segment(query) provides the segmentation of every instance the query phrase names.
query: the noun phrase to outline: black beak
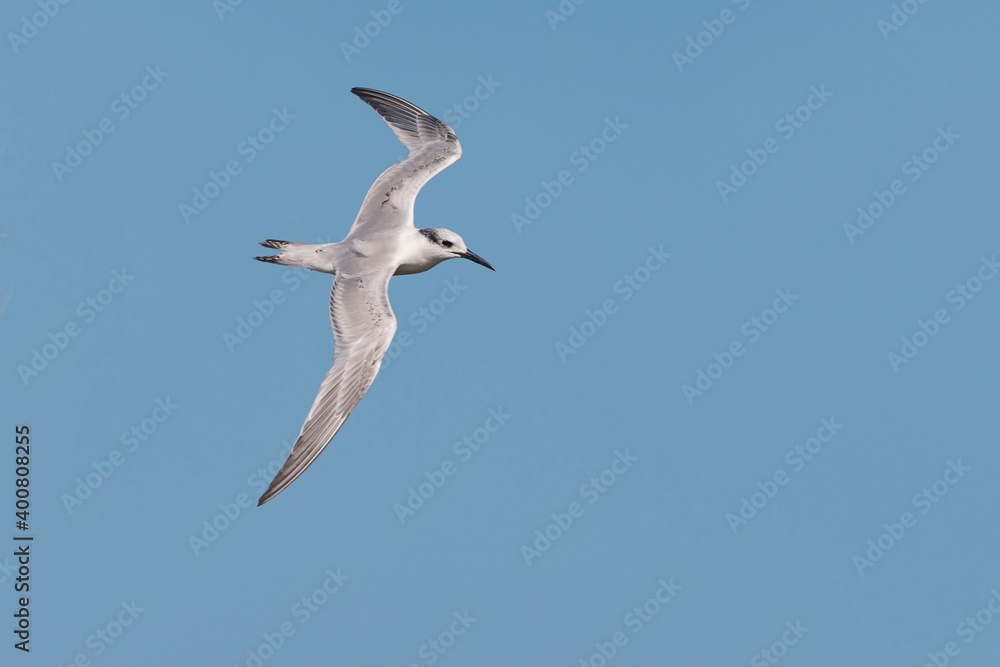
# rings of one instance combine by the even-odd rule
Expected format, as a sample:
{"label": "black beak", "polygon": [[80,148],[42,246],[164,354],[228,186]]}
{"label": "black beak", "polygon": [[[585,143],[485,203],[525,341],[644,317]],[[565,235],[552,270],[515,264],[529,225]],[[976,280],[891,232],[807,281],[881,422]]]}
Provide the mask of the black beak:
{"label": "black beak", "polygon": [[491,264],[482,258],[471,251],[467,250],[466,252],[458,255],[459,256],[470,260],[476,263],[484,266],[494,271],[497,271]]}

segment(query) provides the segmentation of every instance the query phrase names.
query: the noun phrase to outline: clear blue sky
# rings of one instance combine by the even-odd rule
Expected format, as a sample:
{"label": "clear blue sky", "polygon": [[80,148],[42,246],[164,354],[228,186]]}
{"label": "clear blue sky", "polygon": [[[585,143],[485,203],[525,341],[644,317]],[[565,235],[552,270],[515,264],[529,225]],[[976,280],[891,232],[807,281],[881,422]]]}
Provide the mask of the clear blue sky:
{"label": "clear blue sky", "polygon": [[[1000,655],[1000,588],[998,363],[997,74],[1000,7],[931,1],[819,3],[714,2],[294,3],[129,3],[10,0],[0,22],[0,290],[3,368],[2,541],[14,535],[14,425],[31,427],[32,651],[16,652],[9,631],[0,652],[3,665],[518,665],[924,665],[932,658],[963,666],[994,665]],[[417,204],[417,225],[453,228],[499,272],[458,261],[391,282],[399,346],[333,444],[300,479],[264,508],[252,506],[300,427],[330,362],[329,277],[253,262],[262,239],[341,240],[373,179],[404,152],[377,114],[348,92],[353,85],[392,91],[454,124],[465,156],[426,187]],[[11,561],[0,560],[0,607],[10,626],[15,606]]]}

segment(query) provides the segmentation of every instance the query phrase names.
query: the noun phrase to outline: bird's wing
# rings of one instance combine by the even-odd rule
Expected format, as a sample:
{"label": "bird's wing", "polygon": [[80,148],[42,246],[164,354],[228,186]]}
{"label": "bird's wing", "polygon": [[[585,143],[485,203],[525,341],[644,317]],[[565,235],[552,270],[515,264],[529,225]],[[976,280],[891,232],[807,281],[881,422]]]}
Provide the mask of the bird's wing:
{"label": "bird's wing", "polygon": [[408,150],[408,157],[383,172],[369,190],[348,236],[356,235],[370,225],[376,224],[380,227],[413,226],[413,212],[415,199],[421,188],[435,175],[459,159],[461,155],[461,147],[451,127],[412,104],[396,96],[367,88],[352,88],[351,92],[370,105],[386,122],[400,141]]}
{"label": "bird's wing", "polygon": [[330,313],[335,342],[333,365],[325,378],[292,450],[283,466],[259,500],[258,506],[268,501],[290,484],[314,461],[335,435],[372,383],[379,370],[383,356],[390,345],[396,329],[396,321],[388,299],[387,288],[393,269],[386,269],[350,276],[338,274],[331,289]]}

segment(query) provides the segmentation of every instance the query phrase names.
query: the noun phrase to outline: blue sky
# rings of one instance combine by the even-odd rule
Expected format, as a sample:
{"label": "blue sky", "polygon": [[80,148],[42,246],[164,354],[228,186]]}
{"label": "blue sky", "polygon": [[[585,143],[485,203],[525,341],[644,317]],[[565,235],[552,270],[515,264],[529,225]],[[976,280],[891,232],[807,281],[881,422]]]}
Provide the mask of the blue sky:
{"label": "blue sky", "polygon": [[[992,515],[1000,499],[997,394],[1000,231],[996,227],[998,7],[938,2],[769,3],[747,0],[694,3],[317,3],[114,3],[6,2],[0,51],[0,311],[6,456],[1,475],[9,535],[31,533],[31,654],[2,647],[4,665],[818,665],[992,665],[1000,654],[1000,538]],[[369,185],[405,151],[351,86],[388,90],[453,123],[464,157],[423,189],[416,208],[417,226],[452,228],[499,273],[462,261],[391,281],[390,296],[399,324],[396,343],[374,384],[329,448],[299,480],[261,509],[253,505],[293,442],[330,362],[329,276],[252,262],[264,238],[336,242],[345,236]],[[14,529],[14,427],[30,426],[30,530]],[[15,613],[14,558],[0,559],[0,607]]]}

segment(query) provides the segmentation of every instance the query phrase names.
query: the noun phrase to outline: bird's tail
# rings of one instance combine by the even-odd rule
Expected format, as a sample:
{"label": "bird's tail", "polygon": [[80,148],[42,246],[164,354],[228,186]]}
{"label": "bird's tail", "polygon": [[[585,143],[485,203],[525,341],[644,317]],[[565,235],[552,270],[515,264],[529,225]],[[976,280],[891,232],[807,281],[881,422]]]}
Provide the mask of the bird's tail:
{"label": "bird's tail", "polygon": [[328,251],[338,244],[308,244],[270,239],[259,244],[265,247],[281,251],[277,255],[253,257],[259,261],[290,266],[302,267],[326,273],[334,273],[332,253]]}
{"label": "bird's tail", "polygon": [[275,255],[254,257],[253,259],[264,262],[286,265],[293,264],[289,260],[289,256],[283,256],[285,250],[293,246],[306,245],[286,241],[270,239],[260,243],[261,246],[268,248],[279,250],[279,254]]}

